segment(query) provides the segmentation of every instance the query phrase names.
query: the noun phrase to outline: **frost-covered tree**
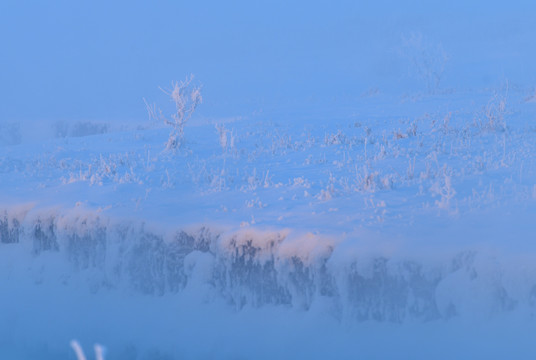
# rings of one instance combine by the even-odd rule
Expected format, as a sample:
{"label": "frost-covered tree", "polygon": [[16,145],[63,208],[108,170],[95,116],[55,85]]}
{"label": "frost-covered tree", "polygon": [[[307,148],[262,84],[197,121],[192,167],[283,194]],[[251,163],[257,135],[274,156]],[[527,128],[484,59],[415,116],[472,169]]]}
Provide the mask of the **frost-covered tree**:
{"label": "frost-covered tree", "polygon": [[172,127],[166,146],[166,150],[174,150],[179,148],[183,145],[184,139],[184,129],[186,124],[189,120],[197,107],[202,101],[200,86],[192,86],[193,75],[191,75],[184,80],[179,82],[172,82],[172,88],[168,90],[160,88],[165,94],[169,96],[174,103],[175,107],[175,111],[170,117],[164,116],[161,110],[152,105],[146,104],[149,115],[152,119],[164,121],[164,123]]}

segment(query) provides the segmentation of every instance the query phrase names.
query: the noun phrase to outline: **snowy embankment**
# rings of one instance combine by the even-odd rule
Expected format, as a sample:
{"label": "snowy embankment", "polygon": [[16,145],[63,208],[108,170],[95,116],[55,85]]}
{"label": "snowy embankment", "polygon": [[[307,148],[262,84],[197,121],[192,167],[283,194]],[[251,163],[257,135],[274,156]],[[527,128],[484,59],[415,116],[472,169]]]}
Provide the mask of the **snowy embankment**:
{"label": "snowy embankment", "polygon": [[447,319],[458,315],[485,317],[504,312],[518,311],[531,316],[536,309],[536,264],[532,263],[530,254],[497,254],[485,248],[431,254],[423,252],[411,254],[361,248],[350,239],[340,240],[310,233],[297,235],[290,231],[262,231],[246,229],[230,232],[217,232],[208,228],[164,234],[147,228],[143,223],[121,222],[114,223],[98,215],[84,213],[43,217],[31,212],[16,216],[6,213],[0,223],[2,241],[4,282],[20,281],[37,286],[57,285],[83,287],[95,296],[102,292],[132,292],[156,297],[193,291],[207,297],[220,299],[236,309],[277,305],[303,310],[319,305],[340,321],[362,321],[369,320],[395,322]]}
{"label": "snowy embankment", "polygon": [[[370,330],[400,337],[395,326],[418,327],[425,338],[451,331],[456,322],[515,321],[530,327],[536,309],[535,214],[536,185],[534,103],[529,101],[530,90],[512,87],[470,94],[453,92],[404,98],[370,95],[328,113],[326,105],[305,115],[282,112],[215,121],[198,119],[185,129],[185,144],[174,152],[164,149],[170,130],[153,125],[97,131],[75,137],[61,133],[40,142],[19,140],[4,145],[0,163],[2,193],[0,219],[0,274],[3,288],[1,320],[0,337],[5,349],[24,349],[27,342],[31,351],[62,355],[72,337],[109,346],[114,358],[156,358],[162,354],[209,357],[258,356],[257,346],[266,348],[265,358],[277,357],[277,350],[247,331],[260,331],[285,344],[285,355],[304,348],[315,356],[341,346],[353,355],[350,336],[362,336]],[[308,334],[325,332],[326,344],[306,347]],[[381,345],[377,340],[361,344],[361,350],[376,354]],[[289,333],[302,333],[294,345]],[[235,331],[220,340],[228,325]],[[211,348],[198,346],[204,337]]]}
{"label": "snowy embankment", "polygon": [[[220,232],[207,228],[163,233],[137,222],[113,222],[99,214],[71,210],[68,215],[34,212],[19,208],[17,213],[6,213],[0,222],[1,243],[2,325],[0,330],[3,355],[30,359],[67,358],[69,339],[78,337],[88,350],[94,342],[106,344],[112,359],[209,358],[231,358],[242,356],[259,358],[290,357],[295,353],[312,357],[325,357],[338,351],[341,358],[388,356],[401,352],[412,357],[432,356],[436,358],[471,357],[471,353],[501,358],[510,352],[513,344],[525,353],[529,353],[536,305],[536,266],[533,253],[498,253],[482,246],[460,251],[423,251],[409,254],[403,249],[383,249],[347,239],[343,240],[309,233],[297,235],[290,231],[261,231],[250,229]],[[429,345],[412,347],[418,337]],[[390,339],[391,347],[385,348],[379,339]],[[321,342],[310,344],[310,337],[321,338]]]}

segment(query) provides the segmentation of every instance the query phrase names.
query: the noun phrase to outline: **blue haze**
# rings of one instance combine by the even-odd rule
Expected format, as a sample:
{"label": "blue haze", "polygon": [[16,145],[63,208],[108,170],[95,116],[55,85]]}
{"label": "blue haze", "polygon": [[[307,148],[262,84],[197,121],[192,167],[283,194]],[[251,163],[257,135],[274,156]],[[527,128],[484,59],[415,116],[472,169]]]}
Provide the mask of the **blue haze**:
{"label": "blue haze", "polygon": [[350,99],[373,87],[386,91],[405,91],[422,85],[407,75],[409,64],[399,57],[400,38],[413,32],[424,35],[432,43],[441,45],[450,57],[442,85],[451,88],[496,84],[507,79],[517,79],[531,85],[536,79],[533,60],[536,40],[532,19],[536,7],[533,2],[465,1],[400,2],[396,1],[263,1],[259,2],[239,1],[224,2],[210,1],[17,1],[7,0],[0,4],[0,37],[2,45],[0,61],[0,120],[117,120],[142,119],[146,116],[142,98],[159,99],[159,88],[192,73],[203,86],[205,103],[199,113],[210,116],[240,115],[266,107],[276,107],[286,102],[300,102],[320,97]]}

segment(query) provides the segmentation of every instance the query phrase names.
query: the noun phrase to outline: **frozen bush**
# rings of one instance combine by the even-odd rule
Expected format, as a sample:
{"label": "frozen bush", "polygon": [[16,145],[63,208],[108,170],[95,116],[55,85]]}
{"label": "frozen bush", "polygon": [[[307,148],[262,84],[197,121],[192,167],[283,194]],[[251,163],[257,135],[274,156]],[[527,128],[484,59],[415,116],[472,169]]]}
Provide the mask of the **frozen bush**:
{"label": "frozen bush", "polygon": [[184,141],[184,127],[191,117],[196,108],[202,101],[200,87],[192,85],[193,75],[191,75],[183,81],[177,82],[172,82],[172,86],[171,90],[160,89],[171,98],[175,106],[175,112],[171,114],[170,118],[163,115],[163,113],[160,109],[153,105],[146,104],[147,110],[151,119],[160,120],[172,127],[166,146],[166,150],[174,150],[180,148]]}
{"label": "frozen bush", "polygon": [[20,227],[20,223],[18,219],[11,217],[9,217],[6,211],[3,216],[4,217],[0,217],[0,243],[19,243]]}
{"label": "frozen bush", "polygon": [[232,131],[226,129],[224,124],[215,124],[215,127],[218,133],[220,145],[224,154],[227,154],[229,151],[232,152],[234,151],[235,143],[235,137]]}

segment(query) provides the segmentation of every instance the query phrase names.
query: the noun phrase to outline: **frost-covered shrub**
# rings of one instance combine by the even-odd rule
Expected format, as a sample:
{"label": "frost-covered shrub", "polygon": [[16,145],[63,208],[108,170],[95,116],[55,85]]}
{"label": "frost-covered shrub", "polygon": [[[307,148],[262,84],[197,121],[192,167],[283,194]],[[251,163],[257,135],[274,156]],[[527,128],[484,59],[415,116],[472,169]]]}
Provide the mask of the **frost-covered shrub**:
{"label": "frost-covered shrub", "polygon": [[[64,168],[69,170],[69,175],[61,178],[62,183],[65,184],[81,181],[88,181],[90,185],[96,185],[101,186],[107,182],[111,182],[119,184],[133,183],[144,184],[138,173],[140,165],[143,161],[139,155],[128,153],[120,154],[111,154],[105,157],[102,154],[98,157],[93,157],[88,161],[80,161],[70,162],[62,161],[61,163]],[[145,169],[150,168],[146,164]]]}
{"label": "frost-covered shrub", "polygon": [[419,318],[423,320],[430,320],[440,317],[435,302],[435,288],[441,279],[438,274],[425,274],[419,264],[411,261],[405,261],[390,265],[390,259],[383,257],[377,257],[366,261],[366,267],[360,266],[355,262],[349,267],[346,279],[339,279],[339,285],[344,295],[342,300],[345,304],[346,315],[359,321],[376,320],[374,321],[402,322],[408,318]]}
{"label": "frost-covered shrub", "polygon": [[227,129],[226,129],[224,124],[216,124],[215,126],[218,133],[220,145],[224,154],[226,154],[229,152],[234,152],[235,148],[235,136],[233,132]]}
{"label": "frost-covered shrub", "polygon": [[70,260],[76,269],[83,269],[100,267],[104,264],[106,252],[106,229],[102,227],[83,232],[82,234],[75,232],[68,236],[67,249]]}
{"label": "frost-covered shrub", "polygon": [[131,282],[135,289],[147,294],[155,294],[162,295],[166,288],[166,275],[165,271],[166,265],[166,246],[162,238],[152,235],[144,235],[133,248],[129,257],[128,270]]}
{"label": "frost-covered shrub", "polygon": [[34,253],[38,254],[44,251],[59,251],[59,246],[57,241],[56,228],[53,217],[44,221],[38,220],[34,228],[33,236],[34,240],[33,243]]}
{"label": "frost-covered shrub", "polygon": [[20,225],[19,221],[15,218],[10,219],[6,212],[3,217],[4,218],[0,218],[0,243],[18,243],[19,241]]}
{"label": "frost-covered shrub", "polygon": [[145,294],[162,295],[167,292],[177,292],[183,289],[187,285],[188,277],[185,271],[185,259],[190,253],[197,252],[205,253],[209,251],[210,243],[211,239],[209,234],[201,230],[195,237],[184,232],[179,232],[172,241],[167,242],[160,236],[144,233],[131,248],[128,254],[127,271],[129,275],[132,286],[137,290]]}
{"label": "frost-covered shrub", "polygon": [[174,150],[179,148],[183,145],[184,139],[184,129],[186,124],[190,119],[197,106],[202,102],[200,87],[192,85],[193,75],[191,75],[184,80],[179,82],[173,82],[170,90],[160,89],[171,98],[175,106],[175,111],[170,117],[166,117],[161,110],[154,105],[150,105],[146,103],[147,110],[150,118],[155,120],[159,120],[172,127],[166,146],[166,150]]}
{"label": "frost-covered shrub", "polygon": [[505,118],[507,101],[508,89],[506,89],[506,94],[500,94],[496,91],[488,102],[483,111],[483,114],[477,116],[476,123],[477,127],[481,130],[488,131],[497,131],[502,132],[506,131],[507,127]]}
{"label": "frost-covered shrub", "polygon": [[441,198],[436,201],[436,205],[441,209],[450,209],[451,201],[456,194],[456,190],[453,188],[452,183],[453,170],[447,167],[446,163],[441,169],[440,173],[440,177],[433,184],[430,190],[433,196],[438,196]]}
{"label": "frost-covered shrub", "polygon": [[247,304],[258,306],[265,304],[291,304],[290,292],[278,282],[278,274],[276,266],[277,256],[277,250],[283,238],[277,235],[266,239],[246,234],[240,234],[224,240],[221,245],[222,252],[218,252],[218,258],[215,275],[215,285],[227,300],[239,310]]}

